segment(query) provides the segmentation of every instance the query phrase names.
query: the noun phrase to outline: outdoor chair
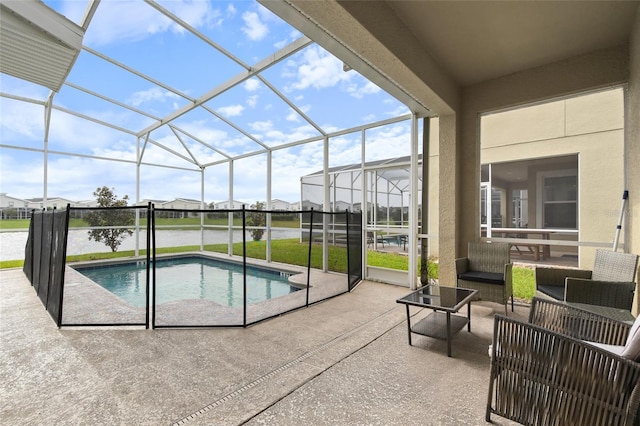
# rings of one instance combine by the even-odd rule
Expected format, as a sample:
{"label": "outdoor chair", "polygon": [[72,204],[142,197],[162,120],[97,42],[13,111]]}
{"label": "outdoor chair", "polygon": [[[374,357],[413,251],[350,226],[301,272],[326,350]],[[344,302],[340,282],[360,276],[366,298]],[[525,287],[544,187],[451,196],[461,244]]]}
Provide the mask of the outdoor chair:
{"label": "outdoor chair", "polygon": [[534,298],[528,322],[495,315],[493,342],[490,348],[491,362],[490,381],[485,421],[490,421],[493,414],[527,425],[640,425],[640,317],[632,324],[618,321],[556,301]]}
{"label": "outdoor chair", "polygon": [[635,288],[635,278],[638,265],[638,255],[598,249],[596,253],[595,261],[593,270],[588,270],[557,268],[535,268],[536,297],[552,299],[586,305],[594,305],[615,308],[630,311],[632,306]]}
{"label": "outdoor chair", "polygon": [[505,314],[507,311],[507,304],[510,297],[512,312],[513,308],[512,265],[510,258],[510,245],[506,243],[499,243],[469,242],[467,257],[455,259],[455,263],[458,287],[478,290],[478,299],[487,300],[505,305]]}
{"label": "outdoor chair", "polygon": [[381,244],[384,249],[385,242],[386,243],[388,244],[388,242],[384,237],[380,236],[375,236],[373,232],[367,232],[367,246],[371,246],[374,244],[374,240],[377,244]]}
{"label": "outdoor chair", "polygon": [[373,245],[374,241],[374,237],[372,232],[367,232],[367,245],[368,247]]}

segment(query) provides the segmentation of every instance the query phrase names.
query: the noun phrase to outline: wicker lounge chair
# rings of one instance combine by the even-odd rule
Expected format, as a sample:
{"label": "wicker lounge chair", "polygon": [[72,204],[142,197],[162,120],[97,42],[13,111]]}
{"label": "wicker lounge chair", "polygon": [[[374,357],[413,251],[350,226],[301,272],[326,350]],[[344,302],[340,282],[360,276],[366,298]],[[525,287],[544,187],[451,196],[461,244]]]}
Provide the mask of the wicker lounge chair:
{"label": "wicker lounge chair", "polygon": [[536,288],[536,296],[543,298],[550,298],[567,302],[611,307],[630,311],[632,306],[635,288],[635,278],[638,265],[638,255],[622,253],[597,249],[593,271],[587,270],[556,268],[536,268],[535,272]]}
{"label": "wicker lounge chair", "polygon": [[455,262],[458,287],[478,290],[478,299],[487,300],[505,305],[505,314],[507,311],[507,303],[511,297],[511,307],[513,312],[512,266],[510,259],[510,243],[493,243],[470,242],[468,246],[468,255],[464,258],[457,258]]}
{"label": "wicker lounge chair", "polygon": [[491,422],[491,413],[527,425],[640,425],[640,318],[632,325],[614,320],[558,302],[534,298],[528,323],[499,315],[495,317],[493,343],[490,350],[491,358],[490,382],[486,414],[486,420]]}

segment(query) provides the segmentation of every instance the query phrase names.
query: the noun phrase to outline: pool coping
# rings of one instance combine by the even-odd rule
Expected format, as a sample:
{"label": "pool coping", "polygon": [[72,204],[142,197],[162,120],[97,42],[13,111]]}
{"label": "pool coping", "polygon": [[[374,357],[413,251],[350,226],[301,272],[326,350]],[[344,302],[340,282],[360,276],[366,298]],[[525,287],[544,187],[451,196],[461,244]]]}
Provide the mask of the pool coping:
{"label": "pool coping", "polygon": [[[310,286],[308,299],[305,291],[298,291],[268,300],[247,304],[246,321],[243,307],[229,307],[213,301],[196,299],[186,299],[156,305],[156,311],[150,306],[150,326],[155,328],[172,327],[186,328],[195,327],[244,327],[306,306],[331,297],[348,292],[348,280],[346,274],[334,273],[326,273],[311,268]],[[125,263],[146,260],[146,256],[91,261],[75,262],[67,266],[65,277],[65,293],[62,326],[77,326],[113,324],[123,326],[129,325],[138,326],[146,321],[146,309],[133,306],[76,271],[73,267]],[[248,258],[247,265],[290,273],[289,284],[304,290],[307,286],[307,268],[299,266]],[[158,255],[157,258],[169,258],[198,256],[228,262],[241,263],[240,257],[200,251]]]}

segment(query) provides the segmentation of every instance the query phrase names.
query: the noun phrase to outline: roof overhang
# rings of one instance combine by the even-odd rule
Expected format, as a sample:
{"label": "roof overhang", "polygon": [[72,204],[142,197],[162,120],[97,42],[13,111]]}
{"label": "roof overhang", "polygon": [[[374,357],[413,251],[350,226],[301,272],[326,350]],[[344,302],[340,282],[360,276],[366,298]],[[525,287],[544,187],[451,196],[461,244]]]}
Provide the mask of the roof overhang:
{"label": "roof overhang", "polygon": [[3,1],[0,5],[0,72],[49,88],[57,92],[65,81],[82,47],[82,42],[85,30],[81,27],[51,9],[41,2],[31,0],[27,1]]}

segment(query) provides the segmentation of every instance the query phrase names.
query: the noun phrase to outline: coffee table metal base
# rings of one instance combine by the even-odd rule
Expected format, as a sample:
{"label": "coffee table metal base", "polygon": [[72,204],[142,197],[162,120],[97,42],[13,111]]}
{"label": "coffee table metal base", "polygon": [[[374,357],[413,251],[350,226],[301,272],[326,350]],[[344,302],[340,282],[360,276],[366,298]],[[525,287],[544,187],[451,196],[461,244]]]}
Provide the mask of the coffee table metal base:
{"label": "coffee table metal base", "polygon": [[[470,326],[471,316],[471,301],[478,291],[473,289],[433,285],[425,285],[400,298],[396,302],[406,305],[407,324],[409,345],[411,345],[412,333],[447,340],[447,355],[451,358],[451,342],[453,334],[459,332],[466,323],[469,333],[471,330]],[[410,306],[434,310],[428,316],[417,322],[412,327],[411,323]],[[455,315],[467,304],[467,314],[466,318],[462,315]]]}
{"label": "coffee table metal base", "polygon": [[408,330],[408,337],[409,345],[412,345],[412,333],[447,341],[447,355],[451,358],[451,342],[452,336],[459,332],[466,324],[469,333],[470,331],[470,303],[468,309],[468,317],[452,314],[448,312],[444,312],[434,311],[413,325],[411,325],[410,318],[409,305],[406,305]]}

